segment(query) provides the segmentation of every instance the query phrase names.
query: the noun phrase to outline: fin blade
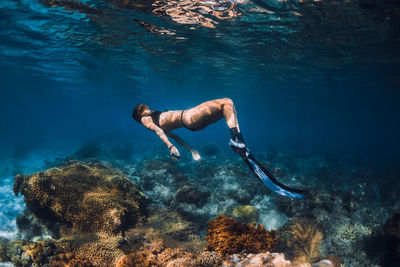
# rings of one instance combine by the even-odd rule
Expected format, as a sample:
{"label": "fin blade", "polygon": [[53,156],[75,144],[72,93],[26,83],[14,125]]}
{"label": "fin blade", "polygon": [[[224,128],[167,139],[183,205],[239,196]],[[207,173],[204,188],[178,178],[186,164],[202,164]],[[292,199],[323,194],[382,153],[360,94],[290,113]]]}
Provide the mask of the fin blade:
{"label": "fin blade", "polygon": [[272,175],[267,175],[271,173],[268,172],[266,173],[264,168],[256,161],[255,161],[250,158],[249,158],[245,161],[247,161],[249,166],[255,174],[263,183],[266,186],[274,192],[280,195],[298,199],[302,199],[304,196],[300,190],[290,188],[278,182]]}

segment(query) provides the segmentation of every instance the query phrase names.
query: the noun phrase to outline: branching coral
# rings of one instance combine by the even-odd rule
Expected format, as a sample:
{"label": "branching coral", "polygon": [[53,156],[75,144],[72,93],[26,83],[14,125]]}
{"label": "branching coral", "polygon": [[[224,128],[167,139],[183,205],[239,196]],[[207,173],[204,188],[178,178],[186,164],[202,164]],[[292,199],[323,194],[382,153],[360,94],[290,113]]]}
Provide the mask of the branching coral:
{"label": "branching coral", "polygon": [[210,250],[216,251],[222,255],[231,254],[243,251],[250,253],[255,253],[267,251],[274,249],[274,248],[277,243],[277,236],[275,231],[266,231],[262,225],[255,226],[238,222],[232,218],[222,215],[218,215],[217,218],[209,222],[207,229],[208,233],[206,237],[207,243],[207,248]]}
{"label": "branching coral", "polygon": [[294,264],[299,264],[318,261],[320,258],[320,254],[319,249],[323,238],[323,234],[321,229],[319,225],[315,220],[307,218],[295,217],[290,221],[282,227],[279,233],[279,249],[286,252],[285,253]]}

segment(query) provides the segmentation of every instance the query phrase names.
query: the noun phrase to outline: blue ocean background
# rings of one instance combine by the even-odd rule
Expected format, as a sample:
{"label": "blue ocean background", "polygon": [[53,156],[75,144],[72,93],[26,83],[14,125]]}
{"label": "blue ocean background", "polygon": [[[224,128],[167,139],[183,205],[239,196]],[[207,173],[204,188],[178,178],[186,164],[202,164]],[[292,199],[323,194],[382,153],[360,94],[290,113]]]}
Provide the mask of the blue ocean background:
{"label": "blue ocean background", "polygon": [[[204,101],[225,97],[231,98],[235,104],[242,133],[251,151],[257,154],[271,151],[303,155],[329,155],[356,169],[369,170],[368,184],[373,186],[387,179],[395,185],[400,169],[400,27],[399,4],[395,1],[281,1],[270,0],[218,2],[211,4],[215,11],[234,4],[237,14],[227,19],[219,19],[211,14],[197,13],[210,19],[212,27],[194,23],[181,23],[166,14],[153,13],[154,6],[145,3],[124,5],[116,1],[80,1],[81,5],[67,5],[61,1],[3,0],[0,5],[0,230],[3,236],[10,237],[16,230],[14,219],[24,208],[22,197],[14,197],[11,188],[14,175],[32,173],[43,169],[44,163],[73,154],[86,144],[100,142],[117,143],[131,147],[131,161],[153,155],[169,157],[168,151],[156,135],[134,121],[130,115],[136,104],[143,103],[159,111],[191,108]],[[212,142],[224,153],[235,156],[228,146],[230,136],[226,122],[222,120],[197,133],[180,128],[175,132],[196,148]],[[388,186],[380,190],[399,196],[399,192]],[[187,159],[191,155],[182,153]]]}

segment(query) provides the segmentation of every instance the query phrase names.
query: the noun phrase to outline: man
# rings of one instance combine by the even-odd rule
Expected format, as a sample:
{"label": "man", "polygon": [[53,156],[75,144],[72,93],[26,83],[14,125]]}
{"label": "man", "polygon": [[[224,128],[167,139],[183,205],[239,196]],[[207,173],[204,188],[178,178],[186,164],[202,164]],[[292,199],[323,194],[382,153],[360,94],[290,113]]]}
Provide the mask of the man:
{"label": "man", "polygon": [[171,133],[171,130],[183,127],[193,131],[201,130],[220,119],[225,118],[232,137],[229,143],[233,150],[240,155],[251,170],[265,185],[278,194],[294,198],[304,198],[304,191],[288,187],[280,183],[256,160],[247,147],[240,132],[236,111],[232,100],[228,98],[223,98],[205,102],[193,108],[186,110],[182,110],[166,111],[162,112],[158,111],[151,111],[148,106],[141,104],[137,105],[132,113],[132,117],[138,122],[150,130],[154,131],[169,149],[171,158],[176,162],[180,158],[180,154],[177,148],[169,141],[168,136],[175,140],[191,152],[193,159],[199,160],[200,156],[198,152],[187,144],[177,136]]}
{"label": "man", "polygon": [[223,118],[225,118],[232,136],[230,143],[231,147],[238,153],[245,154],[248,149],[247,149],[239,129],[236,111],[233,102],[230,98],[223,98],[205,102],[193,108],[185,110],[178,110],[161,112],[157,111],[151,111],[148,106],[141,104],[136,106],[132,113],[134,119],[150,130],[154,131],[169,149],[171,158],[176,161],[180,158],[180,154],[177,148],[169,141],[168,137],[170,137],[189,150],[195,160],[199,160],[200,156],[198,152],[187,144],[177,136],[171,133],[171,130],[183,127],[193,131],[201,130],[213,123]]}

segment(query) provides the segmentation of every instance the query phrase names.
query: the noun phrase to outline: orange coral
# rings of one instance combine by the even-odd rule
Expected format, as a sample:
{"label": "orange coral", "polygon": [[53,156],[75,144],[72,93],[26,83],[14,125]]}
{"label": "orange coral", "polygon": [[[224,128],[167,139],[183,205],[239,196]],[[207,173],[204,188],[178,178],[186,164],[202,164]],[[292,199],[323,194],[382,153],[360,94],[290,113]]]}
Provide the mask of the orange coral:
{"label": "orange coral", "polygon": [[93,266],[89,261],[82,259],[78,257],[73,253],[68,253],[64,254],[60,254],[54,257],[52,261],[50,263],[50,267],[91,267]]}
{"label": "orange coral", "polygon": [[267,231],[261,224],[256,227],[250,224],[240,223],[230,217],[223,215],[218,215],[217,218],[209,222],[207,229],[208,233],[206,237],[208,249],[216,251],[222,255],[231,254],[240,252],[255,253],[273,250],[277,242],[277,236],[275,231]]}

